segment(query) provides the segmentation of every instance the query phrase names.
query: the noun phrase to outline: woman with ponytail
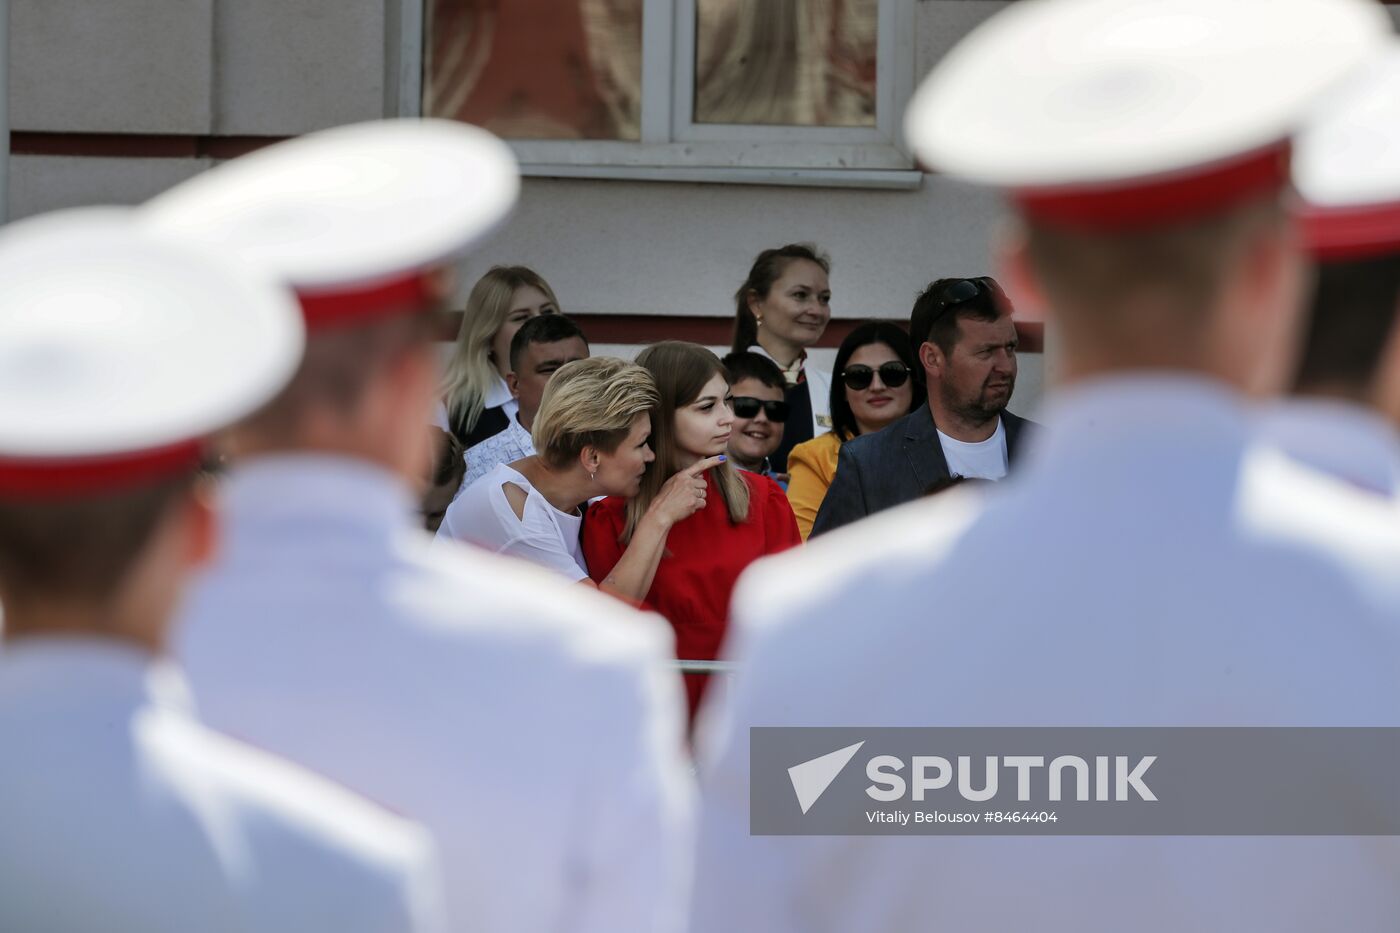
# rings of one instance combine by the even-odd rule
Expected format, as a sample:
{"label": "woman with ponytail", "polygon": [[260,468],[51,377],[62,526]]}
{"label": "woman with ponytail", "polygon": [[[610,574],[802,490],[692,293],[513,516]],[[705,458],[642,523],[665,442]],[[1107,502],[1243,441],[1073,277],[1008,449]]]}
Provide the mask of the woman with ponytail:
{"label": "woman with ponytail", "polygon": [[773,471],[786,474],[788,452],[796,445],[831,430],[829,403],[831,375],[807,363],[807,350],[820,340],[830,319],[829,260],[809,244],[792,244],[759,253],[745,281],[736,292],[736,316],[732,352],[751,351],[771,358],[783,371],[788,385],[786,396],[790,411],[782,443],[770,458]]}

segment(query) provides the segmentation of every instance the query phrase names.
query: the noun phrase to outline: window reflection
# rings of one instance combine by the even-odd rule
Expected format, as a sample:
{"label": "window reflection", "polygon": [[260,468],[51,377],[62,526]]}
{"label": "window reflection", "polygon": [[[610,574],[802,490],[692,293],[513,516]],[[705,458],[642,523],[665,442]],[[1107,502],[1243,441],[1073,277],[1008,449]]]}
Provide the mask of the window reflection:
{"label": "window reflection", "polygon": [[876,67],[878,0],[696,0],[696,69],[694,121],[704,123],[871,127],[876,126]]}
{"label": "window reflection", "polygon": [[427,6],[423,114],[475,123],[505,138],[635,140],[640,138],[642,0],[430,0]]}

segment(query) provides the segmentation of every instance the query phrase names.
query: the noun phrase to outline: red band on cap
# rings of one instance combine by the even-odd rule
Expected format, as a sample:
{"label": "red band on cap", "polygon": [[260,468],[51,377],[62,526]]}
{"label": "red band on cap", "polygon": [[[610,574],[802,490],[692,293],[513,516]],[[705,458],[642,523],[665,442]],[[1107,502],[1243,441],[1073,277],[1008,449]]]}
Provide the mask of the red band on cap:
{"label": "red band on cap", "polygon": [[1299,211],[1298,218],[1306,248],[1317,259],[1323,261],[1341,261],[1370,258],[1400,252],[1400,202],[1388,204],[1332,209],[1304,205]]}
{"label": "red band on cap", "polygon": [[1113,187],[1079,187],[1023,189],[1013,193],[1014,200],[1027,218],[1052,224],[1112,230],[1124,230],[1159,225],[1205,216],[1257,195],[1282,189],[1289,181],[1289,145],[1287,141],[1241,158],[1165,178],[1127,182]]}
{"label": "red band on cap", "polygon": [[419,310],[439,297],[426,273],[416,271],[411,275],[366,287],[298,294],[307,328],[314,330],[354,324],[370,319]]}
{"label": "red band on cap", "polygon": [[117,490],[195,470],[200,464],[202,445],[197,440],[155,449],[124,454],[76,458],[0,458],[0,495],[71,496]]}

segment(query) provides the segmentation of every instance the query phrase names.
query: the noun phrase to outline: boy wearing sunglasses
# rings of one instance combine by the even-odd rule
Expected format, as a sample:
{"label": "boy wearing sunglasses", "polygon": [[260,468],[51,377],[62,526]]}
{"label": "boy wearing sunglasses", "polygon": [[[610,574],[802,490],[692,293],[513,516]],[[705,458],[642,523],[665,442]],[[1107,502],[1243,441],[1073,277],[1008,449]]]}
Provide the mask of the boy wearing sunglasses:
{"label": "boy wearing sunglasses", "polygon": [[785,400],[786,382],[783,373],[771,359],[748,351],[728,354],[722,361],[731,376],[732,405],[734,420],[727,456],[741,469],[771,477],[786,489],[787,475],[773,472],[769,459],[782,443],[790,404]]}

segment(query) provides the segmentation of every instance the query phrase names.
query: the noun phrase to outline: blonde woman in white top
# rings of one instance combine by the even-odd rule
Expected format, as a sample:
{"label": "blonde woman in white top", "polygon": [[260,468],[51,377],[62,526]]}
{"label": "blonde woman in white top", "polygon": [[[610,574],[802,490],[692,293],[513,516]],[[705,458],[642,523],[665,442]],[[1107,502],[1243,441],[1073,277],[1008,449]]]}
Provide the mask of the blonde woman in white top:
{"label": "blonde woman in white top", "polygon": [[[601,357],[570,362],[553,374],[531,428],[537,454],[508,464],[499,465],[459,495],[449,508],[437,533],[439,538],[465,541],[545,566],[577,582],[593,586],[584,564],[579,540],[586,502],[603,496],[636,497],[647,465],[656,458],[650,445],[652,412],[660,402],[652,376],[642,367],[614,358]],[[673,476],[650,506],[648,527],[668,528],[704,505],[704,472],[724,459],[715,456]],[[666,541],[664,533],[638,535],[600,589],[639,601],[649,588]]]}
{"label": "blonde woman in white top", "polygon": [[524,266],[495,266],[479,279],[469,295],[455,347],[444,374],[441,406],[437,418],[438,426],[450,431],[467,449],[505,429],[519,409],[506,384],[505,376],[510,372],[509,349],[513,336],[527,320],[542,314],[560,313],[559,304],[551,287],[539,274]]}

